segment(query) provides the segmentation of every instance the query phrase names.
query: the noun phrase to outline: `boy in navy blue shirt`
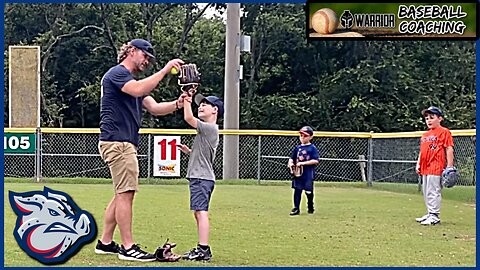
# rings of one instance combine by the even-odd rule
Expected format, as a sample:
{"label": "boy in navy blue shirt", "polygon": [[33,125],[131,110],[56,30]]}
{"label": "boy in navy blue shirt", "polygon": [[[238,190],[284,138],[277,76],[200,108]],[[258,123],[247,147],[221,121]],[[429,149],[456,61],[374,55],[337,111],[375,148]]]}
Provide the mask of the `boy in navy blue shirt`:
{"label": "boy in navy blue shirt", "polygon": [[[133,211],[133,200],[138,188],[139,167],[137,153],[139,141],[139,131],[142,121],[143,109],[154,115],[163,115],[171,113],[182,107],[186,94],[182,94],[177,100],[158,103],[150,94],[157,86],[160,81],[174,68],[179,69],[184,62],[178,58],[170,61],[159,71],[143,79],[136,79],[137,75],[144,72],[155,60],[153,48],[151,43],[142,39],[135,39],[121,46],[117,60],[118,64],[107,71],[101,81],[100,122],[99,153],[110,169],[115,194],[105,210],[102,235],[95,248],[95,254],[116,254],[119,259],[132,261],[147,262],[156,260],[154,255],[143,250],[134,242],[132,229]],[[122,244],[119,245],[113,241],[113,234],[118,224]]]}
{"label": "boy in navy blue shirt", "polygon": [[308,126],[300,128],[300,140],[301,144],[295,147],[288,162],[289,171],[293,171],[295,166],[302,167],[302,174],[299,176],[294,176],[292,182],[292,187],[294,190],[293,203],[294,201],[294,207],[290,213],[290,215],[300,215],[300,205],[302,192],[304,189],[307,199],[308,214],[314,214],[314,202],[313,183],[315,170],[315,166],[319,163],[319,154],[317,148],[310,142],[313,137],[313,129]]}

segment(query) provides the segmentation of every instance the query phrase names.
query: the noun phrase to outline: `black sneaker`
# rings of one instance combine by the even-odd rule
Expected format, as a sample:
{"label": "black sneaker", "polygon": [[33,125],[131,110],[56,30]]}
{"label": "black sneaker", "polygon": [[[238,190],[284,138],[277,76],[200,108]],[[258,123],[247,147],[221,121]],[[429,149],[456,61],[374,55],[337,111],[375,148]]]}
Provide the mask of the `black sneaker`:
{"label": "black sneaker", "polygon": [[300,210],[297,208],[293,208],[290,213],[291,216],[298,215],[300,214]]}
{"label": "black sneaker", "polygon": [[308,212],[307,210],[308,214],[313,214],[314,212],[314,208],[308,208]]}
{"label": "black sneaker", "polygon": [[122,244],[117,251],[119,251],[118,258],[122,260],[134,261],[147,262],[155,261],[156,259],[155,255],[142,250],[138,245],[134,244],[129,250],[125,249]]}
{"label": "black sneaker", "polygon": [[118,244],[117,244],[113,241],[109,244],[107,245],[103,244],[99,239],[95,248],[95,253],[98,254],[118,254],[119,251],[117,250],[119,249]]}
{"label": "black sneaker", "polygon": [[212,257],[211,249],[209,248],[208,247],[205,251],[203,248],[197,246],[188,252],[184,254],[182,258],[185,260],[200,261],[210,261]]}

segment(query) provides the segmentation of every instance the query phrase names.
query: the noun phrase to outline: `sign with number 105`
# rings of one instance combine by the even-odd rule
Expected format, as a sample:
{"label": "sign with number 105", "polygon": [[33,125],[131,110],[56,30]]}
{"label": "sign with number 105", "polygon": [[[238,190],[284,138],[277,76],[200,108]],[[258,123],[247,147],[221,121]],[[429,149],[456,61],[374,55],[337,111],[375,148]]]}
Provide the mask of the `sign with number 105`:
{"label": "sign with number 105", "polygon": [[180,136],[154,136],[154,143],[153,176],[180,176],[180,150],[177,145],[181,144]]}
{"label": "sign with number 105", "polygon": [[36,135],[34,134],[7,133],[5,133],[4,136],[4,153],[35,153],[35,139]]}

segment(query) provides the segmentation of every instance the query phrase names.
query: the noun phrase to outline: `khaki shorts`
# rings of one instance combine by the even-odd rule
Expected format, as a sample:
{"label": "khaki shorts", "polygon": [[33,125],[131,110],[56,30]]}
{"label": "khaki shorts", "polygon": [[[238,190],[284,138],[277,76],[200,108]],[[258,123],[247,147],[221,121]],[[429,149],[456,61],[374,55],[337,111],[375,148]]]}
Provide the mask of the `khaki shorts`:
{"label": "khaki shorts", "polygon": [[132,143],[126,142],[104,141],[100,141],[98,146],[101,157],[108,165],[112,176],[114,188],[116,194],[131,191],[138,191],[138,186],[139,168],[137,156],[137,149]]}

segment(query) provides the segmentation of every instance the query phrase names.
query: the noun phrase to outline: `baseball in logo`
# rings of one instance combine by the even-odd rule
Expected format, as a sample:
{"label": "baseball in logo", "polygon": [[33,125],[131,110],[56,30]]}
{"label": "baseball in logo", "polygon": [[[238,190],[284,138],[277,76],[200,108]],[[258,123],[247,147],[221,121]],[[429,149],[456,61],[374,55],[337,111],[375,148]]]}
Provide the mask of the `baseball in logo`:
{"label": "baseball in logo", "polygon": [[314,13],[312,16],[311,21],[312,28],[318,33],[323,34],[331,34],[335,32],[337,28],[339,23],[338,18],[336,14],[332,9],[328,8],[322,8]]}
{"label": "baseball in logo", "polygon": [[96,235],[97,231],[95,222],[91,214],[79,208],[68,194],[45,187],[43,191],[35,191],[20,193],[9,191],[9,199],[11,207],[17,216],[16,225],[13,232],[15,238],[19,246],[31,257],[44,264],[58,264],[63,263],[73,256],[84,245],[92,241]]}

